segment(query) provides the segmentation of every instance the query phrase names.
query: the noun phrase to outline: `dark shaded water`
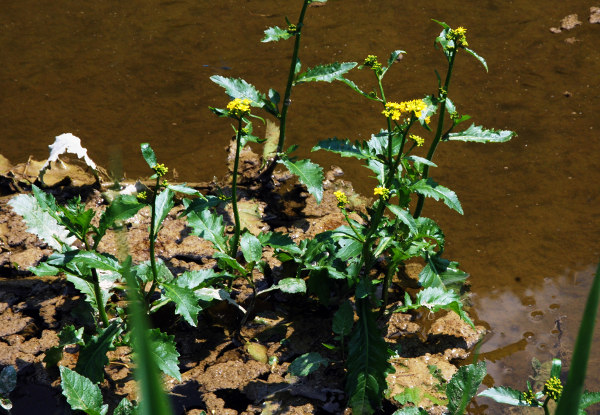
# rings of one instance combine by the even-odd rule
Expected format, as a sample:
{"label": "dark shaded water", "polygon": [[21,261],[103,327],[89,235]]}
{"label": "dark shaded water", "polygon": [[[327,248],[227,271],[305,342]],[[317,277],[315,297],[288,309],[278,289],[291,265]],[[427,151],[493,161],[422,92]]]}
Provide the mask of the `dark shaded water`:
{"label": "dark shaded water", "polygon": [[[432,176],[458,193],[465,211],[465,217],[449,212],[444,206],[429,201],[424,213],[439,221],[448,238],[447,256],[458,261],[472,276],[474,312],[490,327],[491,333],[480,350],[488,360],[489,382],[522,388],[532,355],[544,360],[559,355],[568,362],[589,286],[600,255],[600,76],[600,26],[587,23],[591,1],[460,1],[430,2],[379,0],[330,0],[326,6],[308,9],[300,58],[304,67],[336,61],[361,61],[368,53],[386,57],[394,48],[408,51],[406,57],[386,76],[387,99],[402,101],[435,92],[434,68],[445,71],[443,55],[431,45],[440,28],[430,18],[467,27],[470,46],[488,60],[489,74],[472,58],[462,54],[456,65],[450,94],[461,112],[470,114],[478,125],[518,131],[519,136],[510,143],[498,145],[448,143],[439,150]],[[271,86],[283,92],[292,43],[260,44],[264,28],[283,24],[286,13],[294,21],[302,2],[276,2],[263,0],[86,2],[22,0],[2,3],[0,38],[3,65],[0,69],[0,152],[16,163],[31,155],[44,160],[54,136],[68,131],[80,137],[93,160],[105,166],[112,154],[122,154],[128,177],[149,174],[139,153],[139,142],[150,141],[162,161],[179,172],[179,180],[200,181],[225,174],[225,147],[231,134],[229,123],[210,114],[208,106],[224,107],[228,97],[207,78],[214,74],[244,78],[265,92]],[[383,127],[378,107],[364,101],[340,84],[309,84],[295,88],[289,121],[289,141],[300,144],[304,157],[318,140],[330,137],[364,138]],[[339,164],[365,194],[372,192],[364,179],[369,174],[344,159],[314,152],[310,157],[324,166]],[[570,31],[552,35],[548,29],[570,13],[578,13],[583,24]],[[600,355],[596,346],[588,375],[588,387],[600,390]],[[357,73],[350,76],[365,89],[370,89],[368,73]]]}

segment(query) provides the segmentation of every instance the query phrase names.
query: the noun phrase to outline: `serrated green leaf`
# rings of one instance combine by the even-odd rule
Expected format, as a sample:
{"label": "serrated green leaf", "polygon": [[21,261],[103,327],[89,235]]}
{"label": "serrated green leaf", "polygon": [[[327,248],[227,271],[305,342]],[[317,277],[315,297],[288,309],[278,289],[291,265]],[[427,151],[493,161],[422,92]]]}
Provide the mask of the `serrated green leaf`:
{"label": "serrated green leaf", "polygon": [[[152,269],[151,262],[148,260],[134,267],[136,277],[138,278],[142,286],[154,280],[154,277]],[[157,274],[156,278],[157,282],[170,282],[174,280],[174,276],[170,270],[166,265],[162,259],[158,258],[156,260],[156,266]]]}
{"label": "serrated green leaf", "polygon": [[122,331],[118,322],[114,321],[105,329],[100,329],[98,335],[92,337],[80,350],[78,360],[75,369],[78,373],[95,383],[100,383],[104,378],[104,367],[109,363],[106,354],[113,346],[113,341]]}
{"label": "serrated green leaf", "polygon": [[28,270],[37,276],[54,276],[60,273],[61,269],[57,267],[48,264],[44,262],[42,262],[37,266],[28,268]]}
{"label": "serrated green leaf", "polygon": [[441,287],[428,287],[417,293],[416,298],[416,302],[410,306],[406,306],[399,308],[403,311],[407,311],[404,309],[416,309],[420,307],[425,307],[434,313],[441,310],[451,310],[457,313],[461,318],[464,321],[474,328],[474,324],[463,309],[462,303],[458,294],[451,290],[447,290]]}
{"label": "serrated green leaf", "polygon": [[[297,278],[284,278],[276,284],[267,290],[278,289],[282,291],[282,292],[291,294],[298,293],[306,293],[306,284],[304,280]],[[267,291],[266,289],[260,293]]]}
{"label": "serrated green leaf", "polygon": [[174,192],[180,193],[192,196],[196,196],[202,199],[205,199],[201,192],[193,188],[188,186],[185,183],[181,184],[170,184],[166,187]]}
{"label": "serrated green leaf", "polygon": [[478,60],[484,67],[486,71],[487,73],[488,71],[488,67],[485,59],[479,55],[471,49],[466,47],[464,47],[464,50],[468,53],[470,54]]}
{"label": "serrated green leaf", "polygon": [[246,231],[242,236],[240,240],[240,247],[244,256],[245,260],[248,262],[257,262],[261,260],[262,256],[262,246],[258,238]]}
{"label": "serrated green leaf", "polygon": [[354,311],[350,302],[346,299],[340,306],[338,310],[334,315],[333,319],[332,328],[333,332],[343,337],[347,336],[350,332],[354,324]]}
{"label": "serrated green leaf", "polygon": [[103,403],[102,396],[100,388],[89,379],[61,365],[60,370],[62,393],[65,397],[71,408],[71,409],[84,411],[87,415],[105,415],[108,411],[108,405]]}
{"label": "serrated green leaf", "polygon": [[163,297],[172,301],[175,305],[175,313],[180,315],[191,325],[195,327],[198,321],[198,314],[201,310],[198,304],[198,300],[195,295],[193,290],[179,286],[173,283],[163,283],[162,286],[164,289]]}
{"label": "serrated green leaf", "polygon": [[317,370],[321,366],[327,366],[330,361],[326,358],[322,357],[319,353],[314,352],[310,352],[302,355],[294,360],[288,367],[288,373],[294,376],[300,377],[307,376]]}
{"label": "serrated green leaf", "polygon": [[355,414],[372,414],[375,407],[379,407],[386,385],[386,375],[394,370],[388,361],[389,352],[376,321],[374,313],[370,311],[369,301],[364,299],[356,299],[356,307],[359,319],[352,333],[348,348],[346,392],[350,397],[348,402]]}
{"label": "serrated green leaf", "polygon": [[483,127],[472,124],[471,126],[462,132],[450,133],[447,138],[450,141],[459,141],[485,143],[499,143],[506,142],[513,138],[516,134],[512,131],[506,130],[502,130],[484,129]]}
{"label": "serrated green leaf", "polygon": [[227,95],[232,99],[238,98],[243,99],[248,99],[251,101],[250,105],[256,107],[263,107],[266,99],[264,94],[260,93],[254,86],[242,79],[225,77],[218,75],[214,75],[210,77],[211,81],[224,88]]}
{"label": "serrated green leaf", "polygon": [[206,209],[199,212],[191,211],[187,213],[187,219],[188,223],[193,230],[193,234],[212,242],[215,248],[220,252],[225,253],[228,251],[227,246],[227,239],[224,235],[225,231],[225,225],[221,216],[213,213],[208,209]]}
{"label": "serrated green leaf", "polygon": [[56,219],[40,206],[35,197],[24,194],[20,194],[10,200],[8,204],[12,208],[14,212],[22,216],[27,226],[27,231],[34,234],[56,251],[62,251],[64,245],[72,245],[77,239],[73,236],[69,236],[69,232],[66,227],[60,225]]}
{"label": "serrated green leaf", "polygon": [[117,221],[122,221],[133,217],[145,204],[139,202],[135,196],[131,195],[118,195],[111,203],[101,215],[98,229],[98,233],[94,237],[95,244],[97,244],[111,226]]}
{"label": "serrated green leaf", "polygon": [[187,271],[178,276],[175,281],[177,285],[194,290],[206,285],[210,285],[210,283],[215,279],[223,277],[216,273],[214,269],[206,269],[191,271]]}
{"label": "serrated green leaf", "polygon": [[267,232],[257,235],[262,244],[266,246],[269,246],[277,250],[283,250],[290,253],[299,254],[301,253],[301,250],[294,241],[288,234],[277,232]]}
{"label": "serrated green leaf", "polygon": [[579,403],[579,409],[582,410],[590,406],[595,404],[600,403],[600,392],[593,392],[585,391],[582,395],[580,400]]}
{"label": "serrated green leaf", "polygon": [[[68,274],[66,276],[67,280],[73,284],[77,290],[85,295],[85,300],[91,305],[93,310],[98,310],[98,306],[94,290],[94,285],[91,281],[76,275]],[[109,297],[109,291],[107,287],[114,282],[114,277],[100,272],[98,275],[100,283],[101,293],[101,298],[104,306],[107,302]],[[102,282],[108,282],[106,284]]]}
{"label": "serrated green leaf", "polygon": [[163,333],[158,329],[153,329],[148,333],[151,340],[151,350],[153,358],[162,372],[180,381],[181,381],[181,374],[178,366],[179,362],[178,358],[180,356],[176,349],[175,340],[175,336]]}
{"label": "serrated green leaf", "polygon": [[313,68],[308,69],[305,73],[301,74],[296,77],[295,84],[298,84],[307,82],[320,81],[331,82],[335,80],[342,80],[344,74],[354,68],[358,64],[355,62],[349,62],[337,63],[319,65]]}
{"label": "serrated green leaf", "polygon": [[414,218],[412,216],[407,210],[403,209],[399,206],[391,204],[387,206],[389,210],[397,216],[402,222],[408,226],[410,232],[414,234],[418,233],[417,225]]}
{"label": "serrated green leaf", "polygon": [[364,151],[358,142],[353,144],[347,139],[342,140],[335,137],[325,140],[321,140],[317,145],[313,147],[311,151],[324,150],[338,154],[342,157],[353,157],[359,159],[364,159],[372,157],[367,151]]}
{"label": "serrated green leaf", "polygon": [[446,387],[446,391],[449,401],[447,407],[450,415],[462,415],[477,392],[477,390],[487,372],[485,362],[478,362],[478,363],[462,366],[459,369],[450,380]]}
{"label": "serrated green leaf", "polygon": [[511,405],[516,406],[530,406],[523,401],[522,392],[512,388],[503,386],[487,389],[478,394],[478,396],[487,397],[497,402]]}
{"label": "serrated green leaf", "polygon": [[6,397],[15,389],[17,381],[17,373],[15,368],[11,365],[4,367],[0,373],[0,396]]}
{"label": "serrated green leaf", "polygon": [[242,275],[245,275],[247,272],[245,268],[240,264],[238,263],[236,259],[232,257],[225,253],[215,252],[213,255],[214,258],[217,259],[219,266],[223,269],[234,271],[236,271]]}
{"label": "serrated green leaf", "polygon": [[447,206],[461,214],[464,214],[462,207],[455,192],[445,187],[438,184],[431,178],[422,179],[410,186],[410,190],[416,192],[425,196],[434,198],[436,200],[442,200]]}
{"label": "serrated green leaf", "polygon": [[264,31],[265,37],[260,42],[269,42],[289,39],[291,37],[295,35],[287,31],[287,29],[282,29],[277,26],[268,28]]}
{"label": "serrated green leaf", "polygon": [[155,238],[159,231],[161,225],[164,220],[168,214],[174,206],[174,192],[167,188],[158,194],[156,198],[155,205],[155,218],[154,225],[155,235],[149,235]]}
{"label": "serrated green leaf", "polygon": [[47,264],[68,269],[92,269],[92,268],[115,272],[119,270],[120,266],[117,259],[111,255],[106,253],[98,253],[94,251],[74,250],[62,254],[56,253],[51,255],[46,262]]}
{"label": "serrated green leaf", "polygon": [[145,160],[150,168],[153,169],[157,164],[157,159],[154,151],[149,144],[150,143],[142,143],[141,145],[141,149],[142,155]]}
{"label": "serrated green leaf", "polygon": [[284,164],[291,173],[297,176],[300,182],[306,186],[308,191],[315,197],[317,204],[321,202],[323,194],[323,188],[322,184],[324,179],[323,168],[307,159],[296,161],[291,161],[288,157],[283,157],[278,160],[278,162]]}

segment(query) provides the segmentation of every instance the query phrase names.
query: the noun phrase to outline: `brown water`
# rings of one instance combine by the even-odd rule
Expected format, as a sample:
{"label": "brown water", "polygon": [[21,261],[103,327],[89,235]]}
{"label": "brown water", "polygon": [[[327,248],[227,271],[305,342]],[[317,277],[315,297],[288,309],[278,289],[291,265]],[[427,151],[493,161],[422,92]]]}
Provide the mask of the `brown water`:
{"label": "brown water", "polygon": [[[433,178],[458,192],[466,216],[451,213],[442,205],[429,201],[424,212],[438,221],[448,237],[447,254],[472,275],[474,313],[492,330],[481,349],[488,362],[489,384],[523,387],[532,355],[544,360],[558,355],[568,361],[591,280],[600,255],[600,52],[600,26],[587,23],[591,1],[455,1],[330,0],[325,6],[308,9],[300,58],[304,67],[335,61],[361,61],[368,53],[386,57],[392,49],[405,49],[408,55],[386,77],[387,98],[394,100],[412,99],[435,91],[434,68],[445,71],[443,55],[432,46],[440,27],[430,21],[431,17],[468,28],[469,45],[488,60],[489,74],[467,54],[458,59],[450,94],[462,113],[471,114],[476,124],[518,131],[519,136],[510,143],[498,145],[445,143],[437,154]],[[0,152],[16,163],[31,155],[42,160],[55,136],[68,131],[80,137],[94,161],[106,166],[111,154],[122,153],[129,178],[149,173],[139,153],[139,142],[150,141],[161,161],[178,171],[180,180],[201,181],[225,174],[224,147],[232,133],[228,121],[215,118],[206,107],[226,105],[227,96],[207,78],[214,74],[244,78],[265,92],[271,86],[283,92],[292,43],[259,43],[265,27],[284,24],[284,15],[296,20],[301,1],[274,2],[265,0],[84,2],[22,0],[2,3],[0,38],[2,65],[0,72]],[[295,88],[289,121],[288,140],[301,145],[301,157],[319,140],[334,136],[361,139],[383,127],[379,109],[338,84],[309,84]],[[367,170],[326,153],[314,153],[309,156],[324,166],[339,164],[363,193],[370,193]],[[583,25],[556,35],[548,30],[570,13],[578,13]],[[600,390],[600,354],[595,346],[587,380],[588,388]],[[365,89],[371,89],[369,74],[356,72],[351,77]]]}

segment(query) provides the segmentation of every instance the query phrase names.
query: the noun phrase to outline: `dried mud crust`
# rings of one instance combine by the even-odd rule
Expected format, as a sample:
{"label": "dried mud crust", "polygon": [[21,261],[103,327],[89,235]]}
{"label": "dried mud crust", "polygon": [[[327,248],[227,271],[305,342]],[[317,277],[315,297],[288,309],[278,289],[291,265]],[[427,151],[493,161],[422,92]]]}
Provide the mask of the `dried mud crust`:
{"label": "dried mud crust", "polygon": [[[165,383],[177,414],[199,414],[203,409],[209,414],[351,414],[345,405],[343,360],[341,354],[326,349],[323,344],[336,344],[330,323],[337,306],[325,307],[309,296],[273,293],[257,301],[255,312],[236,336],[235,328],[241,317],[238,311],[226,303],[220,303],[200,313],[198,327],[192,327],[166,310],[153,317],[153,324],[175,337],[180,358],[181,381],[165,376]],[[6,204],[9,197],[0,199],[0,366],[13,365],[18,369],[18,387],[12,394],[14,413],[62,414],[66,403],[60,392],[60,381],[57,368],[47,368],[43,361],[45,350],[58,344],[58,331],[67,324],[85,325],[85,303],[79,293],[62,277],[36,278],[26,270],[52,253],[46,245],[27,232],[25,224]],[[439,399],[442,386],[457,370],[456,364],[466,357],[483,332],[483,328],[472,329],[452,313],[435,315],[394,313],[381,323],[390,346],[400,352],[391,361],[397,372],[388,376],[388,395],[381,413],[392,413],[398,404],[392,398],[408,388],[419,387],[422,392]],[[293,238],[302,239],[342,225],[344,220],[332,191],[342,189],[352,195],[352,186],[340,179],[341,169],[334,168],[327,173],[323,201],[320,205],[284,174],[277,176],[272,189],[244,188],[241,199],[255,208],[249,219],[256,231],[275,230],[289,233]],[[213,267],[212,246],[194,235],[179,216],[183,208],[179,205],[167,216],[156,245],[157,255],[175,272]],[[106,400],[113,408],[123,396],[136,399],[135,384],[132,377],[130,351],[124,346],[110,352],[105,381],[101,385]],[[149,210],[143,209],[127,223],[127,241],[134,261],[147,261]],[[287,373],[288,366],[296,357],[309,352],[318,352],[333,362],[305,378],[295,378]],[[403,280],[395,280],[392,285],[396,300],[401,297],[407,279],[414,279],[418,270],[416,265],[407,267]],[[233,286],[232,296],[243,305],[251,292],[245,283],[238,279]],[[116,236],[109,231],[99,249],[116,255]],[[265,256],[272,268],[275,280],[281,277],[284,267],[265,249]],[[68,347],[60,364],[74,368],[78,349]],[[94,192],[88,199],[88,206],[98,209],[105,209],[100,192]],[[428,407],[431,413],[443,413],[444,407],[425,399],[421,404]],[[263,275],[255,275],[259,289],[267,287]],[[252,158],[248,156],[244,164],[250,172],[253,167]],[[353,199],[358,207],[362,199],[356,195]]]}

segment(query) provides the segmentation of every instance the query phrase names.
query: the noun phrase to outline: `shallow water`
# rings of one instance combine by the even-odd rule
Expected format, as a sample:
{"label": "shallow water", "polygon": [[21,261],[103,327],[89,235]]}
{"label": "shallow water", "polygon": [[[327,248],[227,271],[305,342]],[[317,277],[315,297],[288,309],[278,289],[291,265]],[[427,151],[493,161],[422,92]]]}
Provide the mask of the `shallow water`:
{"label": "shallow water", "polygon": [[[472,114],[474,123],[488,127],[514,130],[520,135],[509,143],[497,145],[446,143],[437,152],[432,177],[458,193],[466,215],[452,213],[442,205],[429,200],[424,212],[438,221],[447,235],[447,257],[458,261],[471,276],[474,312],[491,330],[480,351],[488,361],[488,386],[502,384],[520,388],[531,373],[529,363],[533,355],[543,361],[559,355],[568,362],[587,293],[600,253],[600,120],[596,114],[600,106],[600,25],[586,22],[593,2],[583,1],[464,1],[428,2],[380,0],[330,0],[325,6],[308,9],[300,58],[304,67],[335,61],[360,61],[369,53],[385,58],[396,48],[408,53],[385,79],[387,99],[404,100],[435,92],[434,68],[445,71],[443,55],[432,46],[439,29],[432,18],[467,27],[470,46],[488,60],[489,73],[465,53],[457,62],[450,95],[462,113]],[[178,171],[179,180],[200,181],[225,174],[225,147],[231,134],[229,122],[212,116],[207,106],[223,107],[228,100],[222,90],[208,79],[213,74],[243,78],[265,91],[271,86],[283,92],[292,43],[259,43],[266,26],[283,25],[286,13],[294,21],[302,2],[242,1],[160,1],[38,2],[24,0],[2,5],[0,39],[3,61],[0,71],[0,152],[16,163],[33,156],[43,160],[54,136],[68,131],[80,137],[94,161],[107,166],[112,155],[122,155],[129,178],[149,174],[139,152],[139,142],[150,141],[160,160]],[[288,141],[302,145],[299,154],[304,157],[318,140],[330,137],[364,138],[383,127],[378,107],[361,99],[343,85],[319,83],[295,88],[288,126]],[[371,193],[366,170],[329,154],[313,153],[309,156],[324,166],[341,165],[362,193]],[[583,25],[556,35],[548,31],[570,13],[578,13]],[[600,360],[593,356],[588,373],[587,387],[600,390]],[[350,76],[367,91],[371,88],[369,74],[357,72]]]}

